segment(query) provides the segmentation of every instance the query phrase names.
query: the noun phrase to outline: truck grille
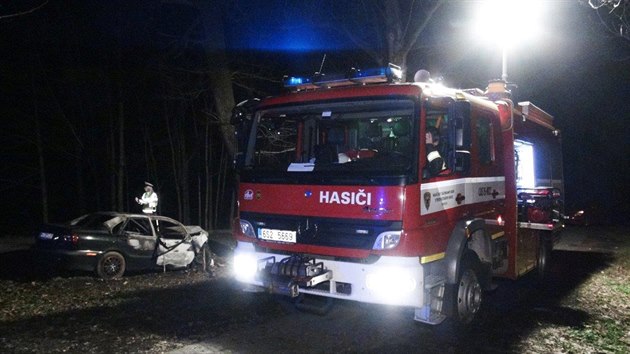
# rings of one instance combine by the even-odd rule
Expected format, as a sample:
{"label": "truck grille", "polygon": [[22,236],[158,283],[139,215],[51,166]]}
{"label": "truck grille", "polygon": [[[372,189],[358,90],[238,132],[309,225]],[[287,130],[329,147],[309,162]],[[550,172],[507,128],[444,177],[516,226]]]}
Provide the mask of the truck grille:
{"label": "truck grille", "polygon": [[275,215],[241,212],[241,219],[249,221],[253,226],[257,235],[261,228],[293,231],[297,233],[297,243],[311,245],[342,248],[361,249],[367,250],[371,249],[378,235],[383,232],[401,230],[402,226],[402,221],[362,220],[355,220],[335,218]]}

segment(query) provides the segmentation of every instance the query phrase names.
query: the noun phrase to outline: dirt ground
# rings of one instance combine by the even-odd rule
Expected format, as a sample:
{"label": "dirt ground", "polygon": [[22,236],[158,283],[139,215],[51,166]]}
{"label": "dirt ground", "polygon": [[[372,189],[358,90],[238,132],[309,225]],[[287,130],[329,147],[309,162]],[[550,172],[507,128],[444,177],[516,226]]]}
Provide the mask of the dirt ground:
{"label": "dirt ground", "polygon": [[163,273],[159,271],[130,274],[117,281],[103,281],[84,273],[39,272],[34,270],[32,255],[19,241],[0,238],[0,314],[0,352],[201,352],[210,353],[333,352],[455,352],[574,353],[588,352],[609,353],[630,353],[630,228],[590,228],[568,229],[562,242],[553,253],[552,270],[549,281],[540,287],[529,275],[517,281],[499,281],[499,288],[488,295],[479,323],[467,333],[452,333],[445,329],[428,327],[413,322],[410,309],[370,305],[339,301],[327,316],[320,316],[294,311],[271,295],[244,293],[230,280],[229,249],[226,242],[214,242],[214,249],[224,267],[217,267],[214,276],[191,269]]}

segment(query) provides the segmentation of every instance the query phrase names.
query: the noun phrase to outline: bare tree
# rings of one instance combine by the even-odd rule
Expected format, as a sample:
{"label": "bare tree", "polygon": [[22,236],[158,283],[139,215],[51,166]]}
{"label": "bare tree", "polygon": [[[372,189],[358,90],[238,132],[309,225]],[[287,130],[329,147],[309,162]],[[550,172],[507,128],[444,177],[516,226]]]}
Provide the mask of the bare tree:
{"label": "bare tree", "polygon": [[[0,20],[2,19],[18,17],[27,15],[35,12],[41,9],[46,6],[49,2],[50,1],[46,0],[39,4],[38,4],[31,8],[22,10],[16,10],[15,12],[7,14],[1,15],[0,16]],[[3,7],[7,7],[7,4],[3,4]],[[15,4],[12,5],[15,6]]]}
{"label": "bare tree", "polygon": [[[166,139],[171,163],[170,174],[174,183],[179,217],[186,223],[190,218],[191,203],[196,204],[199,209],[196,214],[200,216],[199,223],[208,228],[214,226],[216,218],[216,210],[218,194],[226,188],[220,186],[226,182],[222,175],[217,175],[223,156],[215,161],[214,147],[217,142],[212,139],[220,138],[227,151],[234,151],[233,130],[229,121],[234,102],[232,75],[225,50],[225,40],[223,30],[223,1],[163,0],[161,12],[181,11],[186,14],[187,28],[177,27],[175,31],[167,22],[159,23],[157,37],[158,42],[165,47],[165,54],[159,58],[158,70],[162,87],[162,121],[167,133]],[[196,191],[188,186],[196,183],[198,187]],[[197,197],[193,199],[191,193],[196,193]],[[201,165],[194,165],[197,160]]]}
{"label": "bare tree", "polygon": [[586,3],[596,11],[598,18],[604,27],[612,34],[628,41],[630,41],[630,0],[581,0],[581,2]]}
{"label": "bare tree", "polygon": [[205,53],[208,66],[208,74],[209,82],[212,93],[212,101],[215,115],[218,120],[224,141],[230,156],[234,154],[234,132],[233,127],[229,123],[232,110],[235,104],[232,83],[232,73],[229,67],[227,55],[225,50],[226,46],[225,42],[223,20],[223,3],[220,1],[200,1],[194,2],[204,20],[202,24],[205,34],[205,42],[203,46]]}
{"label": "bare tree", "polygon": [[48,182],[46,176],[46,171],[44,153],[44,145],[41,133],[41,130],[38,99],[36,94],[35,85],[33,79],[33,98],[35,134],[35,143],[37,150],[38,164],[39,168],[40,186],[42,202],[42,221],[46,224],[49,220],[49,213],[48,190]]}
{"label": "bare tree", "polygon": [[[418,44],[421,35],[432,21],[436,12],[445,4],[447,0],[418,1],[398,0],[365,0],[353,4],[359,8],[352,12],[357,16],[354,22],[344,25],[345,21],[340,21],[342,30],[352,41],[375,61],[381,65],[392,63],[400,65],[403,70],[403,78],[407,71],[407,56]],[[380,48],[374,48],[374,44],[366,39],[358,29],[376,27],[376,34]]]}

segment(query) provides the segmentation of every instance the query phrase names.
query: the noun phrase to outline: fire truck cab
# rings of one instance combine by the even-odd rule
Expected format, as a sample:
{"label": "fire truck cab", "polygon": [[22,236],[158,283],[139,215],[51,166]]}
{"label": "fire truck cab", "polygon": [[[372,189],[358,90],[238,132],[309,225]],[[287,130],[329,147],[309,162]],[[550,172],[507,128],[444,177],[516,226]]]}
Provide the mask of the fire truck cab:
{"label": "fire truck cab", "polygon": [[378,304],[414,307],[414,320],[435,325],[449,318],[465,324],[472,322],[480,308],[484,290],[491,289],[493,276],[515,279],[535,269],[542,277],[548,266],[552,245],[562,227],[562,165],[559,135],[551,116],[528,101],[514,104],[504,82],[491,82],[486,90],[448,88],[420,76],[421,82],[402,83],[399,68],[392,66],[365,71],[353,70],[340,76],[289,77],[284,80],[289,92],[280,96],[242,102],[235,108],[233,117],[239,149],[234,160],[239,168],[238,215],[232,227],[237,244],[234,253],[234,276],[246,289],[267,291],[293,297],[306,294]]}

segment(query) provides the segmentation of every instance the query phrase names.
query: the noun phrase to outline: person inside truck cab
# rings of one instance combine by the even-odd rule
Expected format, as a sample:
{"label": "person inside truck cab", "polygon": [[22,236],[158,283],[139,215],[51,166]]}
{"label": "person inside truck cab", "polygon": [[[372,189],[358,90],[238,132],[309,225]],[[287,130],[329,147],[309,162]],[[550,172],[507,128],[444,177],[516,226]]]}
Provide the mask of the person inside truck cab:
{"label": "person inside truck cab", "polygon": [[438,129],[434,127],[427,127],[425,137],[425,141],[427,157],[427,164],[426,168],[431,176],[435,176],[446,169],[445,161],[444,160],[439,152],[440,136]]}

